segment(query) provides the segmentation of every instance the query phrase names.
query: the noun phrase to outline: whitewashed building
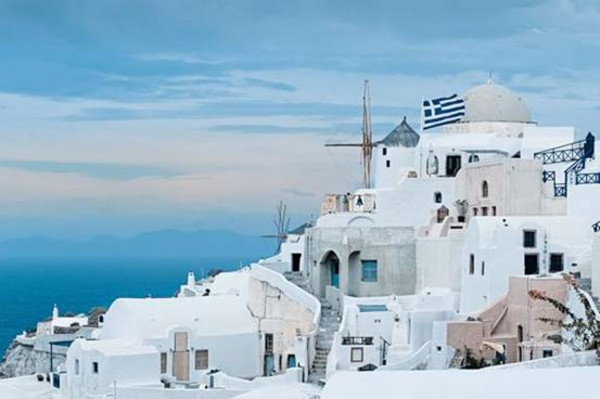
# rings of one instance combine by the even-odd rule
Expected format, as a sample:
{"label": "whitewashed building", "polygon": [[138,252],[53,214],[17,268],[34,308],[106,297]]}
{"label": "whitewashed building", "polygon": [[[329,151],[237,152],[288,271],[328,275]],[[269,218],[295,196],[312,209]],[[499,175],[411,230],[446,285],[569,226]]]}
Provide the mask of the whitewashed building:
{"label": "whitewashed building", "polygon": [[262,375],[270,375],[282,372],[291,367],[301,367],[307,376],[315,355],[315,337],[321,314],[320,302],[313,296],[284,278],[282,274],[257,264],[250,267],[233,272],[222,273],[197,285],[193,276],[188,276],[188,284],[181,287],[180,296],[207,296],[211,297],[232,296],[241,298],[245,303],[256,323],[259,331],[261,348],[258,358]]}
{"label": "whitewashed building", "polygon": [[71,331],[76,330],[87,325],[88,323],[88,317],[82,314],[71,316],[59,316],[59,309],[55,303],[50,320],[39,322],[37,323],[36,336],[59,334],[64,334]]}
{"label": "whitewashed building", "polygon": [[306,230],[312,226],[312,222],[307,222],[290,231],[285,235],[285,239],[281,244],[279,252],[275,255],[257,262],[261,266],[283,273],[289,273],[306,274],[306,261],[305,250],[306,246],[305,235]]}

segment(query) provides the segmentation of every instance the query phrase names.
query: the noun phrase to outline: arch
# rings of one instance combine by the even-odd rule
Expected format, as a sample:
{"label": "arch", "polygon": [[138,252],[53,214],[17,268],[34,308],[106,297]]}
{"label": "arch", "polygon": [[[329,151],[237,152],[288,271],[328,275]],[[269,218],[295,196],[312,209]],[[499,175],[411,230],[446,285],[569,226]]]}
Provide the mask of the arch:
{"label": "arch", "polygon": [[340,259],[336,253],[332,250],[327,250],[321,259],[320,266],[321,264],[321,287],[324,295],[325,287],[329,285],[339,288],[340,266]]}
{"label": "arch", "polygon": [[485,179],[482,183],[482,198],[488,198],[489,192],[488,182]]}
{"label": "arch", "polygon": [[360,287],[361,265],[361,253],[358,249],[349,254],[348,261],[348,294],[354,296],[360,296]]}
{"label": "arch", "polygon": [[434,191],[434,203],[441,204],[443,200],[442,193],[440,191],[436,191],[435,193]]}
{"label": "arch", "polygon": [[354,217],[348,221],[348,226],[371,226],[375,224],[375,222],[371,218],[364,216],[357,216],[355,217]]}
{"label": "arch", "polygon": [[338,259],[339,259],[338,255],[337,254],[333,249],[328,249],[330,250],[325,251],[319,262],[320,263],[322,264],[328,261],[329,258],[334,257]]}
{"label": "arch", "polygon": [[449,212],[448,208],[443,205],[439,208],[438,208],[436,213],[437,219],[437,223],[441,223],[443,222],[445,218],[449,216]]}
{"label": "arch", "polygon": [[437,175],[439,172],[439,162],[438,157],[434,155],[430,152],[426,162],[426,171],[428,175]]}

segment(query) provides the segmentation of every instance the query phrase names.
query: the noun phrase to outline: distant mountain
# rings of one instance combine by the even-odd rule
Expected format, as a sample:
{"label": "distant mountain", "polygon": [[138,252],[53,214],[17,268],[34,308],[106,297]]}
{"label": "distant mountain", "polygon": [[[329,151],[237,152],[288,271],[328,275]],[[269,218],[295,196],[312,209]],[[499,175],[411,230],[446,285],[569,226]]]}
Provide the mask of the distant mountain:
{"label": "distant mountain", "polygon": [[198,230],[190,231],[168,230],[159,230],[138,235],[132,238],[122,239],[109,236],[96,237],[86,241],[69,241],[37,236],[17,239],[12,239],[0,242],[0,258],[7,257],[155,257],[177,257],[229,258],[238,257],[246,259],[265,257],[272,254],[276,243],[257,236],[249,236],[226,230]]}

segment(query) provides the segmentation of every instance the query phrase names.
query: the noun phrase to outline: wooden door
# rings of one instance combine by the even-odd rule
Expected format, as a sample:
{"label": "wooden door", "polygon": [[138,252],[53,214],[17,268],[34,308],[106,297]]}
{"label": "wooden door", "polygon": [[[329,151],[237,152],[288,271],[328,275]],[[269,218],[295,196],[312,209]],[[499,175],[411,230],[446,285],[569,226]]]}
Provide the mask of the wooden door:
{"label": "wooden door", "polygon": [[173,369],[173,375],[177,381],[189,381],[190,369],[189,371],[190,357],[190,352],[188,348],[188,336],[187,332],[176,332],[174,335]]}

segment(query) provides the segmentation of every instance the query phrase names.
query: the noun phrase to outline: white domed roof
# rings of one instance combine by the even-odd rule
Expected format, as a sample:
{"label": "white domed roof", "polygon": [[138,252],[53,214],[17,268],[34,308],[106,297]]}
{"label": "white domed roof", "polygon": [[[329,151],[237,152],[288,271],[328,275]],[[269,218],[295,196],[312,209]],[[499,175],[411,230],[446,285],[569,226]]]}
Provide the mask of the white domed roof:
{"label": "white domed roof", "polygon": [[463,97],[465,101],[465,115],[461,122],[531,122],[531,115],[528,108],[519,96],[503,86],[488,82],[489,83],[477,86],[467,91]]}

